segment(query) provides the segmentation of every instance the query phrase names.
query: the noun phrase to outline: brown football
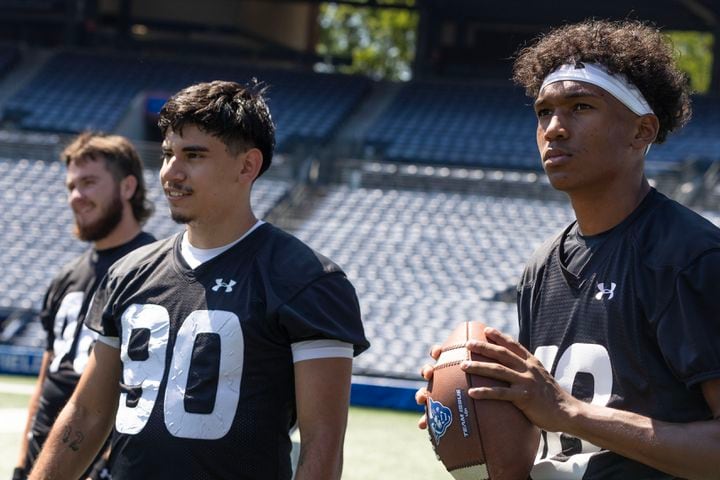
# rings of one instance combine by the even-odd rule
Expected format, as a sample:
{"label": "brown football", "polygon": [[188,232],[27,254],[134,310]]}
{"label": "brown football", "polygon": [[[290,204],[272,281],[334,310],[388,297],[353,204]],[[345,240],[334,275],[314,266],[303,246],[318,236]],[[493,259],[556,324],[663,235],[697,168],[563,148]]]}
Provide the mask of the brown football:
{"label": "brown football", "polygon": [[465,345],[468,339],[485,340],[484,330],[485,325],[480,322],[465,322],[456,328],[442,346],[442,352],[435,365],[433,377],[428,384],[429,393],[426,408],[430,438],[437,456],[456,480],[526,480],[532,467],[539,443],[540,431],[511,402],[491,400],[474,400],[466,393],[470,387],[507,385],[497,380],[466,374],[460,367],[461,362],[467,359],[493,361],[465,349]]}

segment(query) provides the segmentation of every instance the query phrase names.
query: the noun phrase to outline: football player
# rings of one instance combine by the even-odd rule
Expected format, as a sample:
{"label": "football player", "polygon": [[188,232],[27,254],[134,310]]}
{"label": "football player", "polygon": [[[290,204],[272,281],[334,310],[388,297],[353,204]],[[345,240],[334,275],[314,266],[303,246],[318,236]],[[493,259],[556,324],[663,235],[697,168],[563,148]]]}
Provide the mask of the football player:
{"label": "football player", "polygon": [[81,383],[50,436],[31,478],[73,478],[86,467],[114,423],[117,441],[112,450],[112,474],[114,479],[291,479],[289,430],[297,423],[302,438],[296,480],[340,479],[353,357],[369,346],[364,334],[355,290],[337,265],[278,228],[255,217],[250,203],[252,183],[270,166],[274,147],[274,126],[260,86],[223,81],[192,85],[170,98],[160,113],[163,159],[160,175],[173,220],[187,225],[184,233],[133,252],[111,268],[93,301],[90,326],[101,334]]}
{"label": "football player", "polygon": [[[675,64],[668,38],[643,22],[589,21],[556,29],[519,53],[514,68],[514,78],[533,99],[537,122],[537,142],[544,169],[553,187],[567,194],[577,219],[537,250],[527,265],[518,287],[519,342],[493,329],[486,329],[488,342],[469,342],[468,348],[497,362],[466,362],[466,372],[506,381],[509,386],[469,389],[470,397],[513,402],[543,433],[532,474],[532,479],[626,479],[717,478],[720,467],[720,300],[716,287],[720,272],[720,230],[704,218],[653,189],[644,174],[644,160],[650,146],[686,124],[691,112],[687,80]],[[433,368],[425,367],[422,374],[429,379]],[[417,397],[422,403],[427,395],[421,390]]]}
{"label": "football player", "polygon": [[[110,265],[127,253],[154,240],[153,236],[141,231],[141,226],[152,213],[152,209],[146,198],[141,161],[132,144],[123,137],[88,132],[77,136],[63,151],[62,158],[67,168],[66,184],[68,191],[68,202],[74,216],[74,232],[80,240],[91,242],[91,248],[64,266],[51,283],[45,296],[41,317],[43,326],[47,333],[47,346],[35,390],[30,402],[28,419],[14,479],[24,478],[36,459],[58,414],[70,397],[86,364],[98,334],[88,329],[84,321],[92,295]],[[98,475],[106,465],[101,455],[92,470]]]}

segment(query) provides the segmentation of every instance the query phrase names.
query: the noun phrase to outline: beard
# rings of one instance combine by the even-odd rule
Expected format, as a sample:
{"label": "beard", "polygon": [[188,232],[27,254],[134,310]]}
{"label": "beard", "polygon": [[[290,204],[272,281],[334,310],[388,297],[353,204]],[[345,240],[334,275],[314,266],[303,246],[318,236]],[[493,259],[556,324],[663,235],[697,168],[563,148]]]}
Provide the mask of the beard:
{"label": "beard", "polygon": [[173,212],[171,209],[171,219],[178,224],[187,224],[189,223],[194,219],[190,217],[191,216],[180,214],[182,213]]}
{"label": "beard", "polygon": [[75,222],[74,233],[81,241],[95,241],[103,239],[111,233],[121,221],[124,207],[120,197],[119,189],[118,188],[110,202],[104,210],[101,217],[97,221],[83,225],[79,224],[76,217]]}
{"label": "beard", "polygon": [[[175,222],[179,224],[187,224],[194,220],[194,217],[189,215],[174,211],[173,210],[172,206],[169,205],[171,219]],[[181,191],[187,193],[192,193],[192,188],[177,183],[163,182],[163,189],[172,189]]]}

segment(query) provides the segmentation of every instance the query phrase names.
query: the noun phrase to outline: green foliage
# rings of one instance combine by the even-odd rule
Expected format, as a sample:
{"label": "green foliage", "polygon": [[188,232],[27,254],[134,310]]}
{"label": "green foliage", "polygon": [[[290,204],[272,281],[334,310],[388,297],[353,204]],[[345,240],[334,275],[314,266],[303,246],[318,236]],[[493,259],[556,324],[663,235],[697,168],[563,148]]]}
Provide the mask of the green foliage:
{"label": "green foliage", "polygon": [[694,92],[701,93],[705,93],[708,91],[711,79],[713,43],[714,39],[711,33],[688,31],[673,31],[668,33],[674,47],[678,64],[681,70],[685,72],[690,78],[692,88]]}
{"label": "green foliage", "polygon": [[[371,8],[360,6],[326,3],[321,5],[319,17],[320,31],[317,53],[327,60],[319,66],[319,70],[366,74],[376,79],[401,80],[410,80],[412,73],[412,62],[414,58],[418,17],[417,11],[395,8]],[[415,0],[397,0],[378,3],[413,6]],[[343,65],[333,65],[333,59],[349,59],[350,63]]]}

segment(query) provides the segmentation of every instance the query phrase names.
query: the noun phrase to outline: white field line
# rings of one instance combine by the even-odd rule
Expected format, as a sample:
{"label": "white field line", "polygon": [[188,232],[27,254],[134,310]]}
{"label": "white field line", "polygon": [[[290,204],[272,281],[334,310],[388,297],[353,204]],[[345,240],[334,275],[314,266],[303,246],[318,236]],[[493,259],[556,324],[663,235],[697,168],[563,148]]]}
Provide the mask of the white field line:
{"label": "white field line", "polygon": [[0,434],[7,433],[21,433],[24,428],[27,416],[27,410],[24,408],[2,408],[0,411]]}
{"label": "white field line", "polygon": [[8,394],[31,395],[35,387],[35,384],[20,384],[4,382],[0,382],[0,394]]}

